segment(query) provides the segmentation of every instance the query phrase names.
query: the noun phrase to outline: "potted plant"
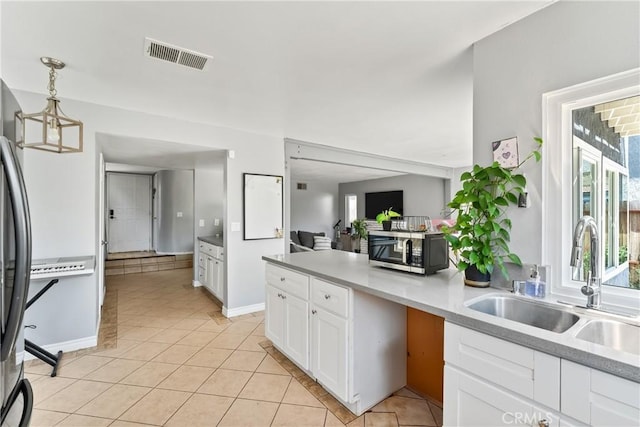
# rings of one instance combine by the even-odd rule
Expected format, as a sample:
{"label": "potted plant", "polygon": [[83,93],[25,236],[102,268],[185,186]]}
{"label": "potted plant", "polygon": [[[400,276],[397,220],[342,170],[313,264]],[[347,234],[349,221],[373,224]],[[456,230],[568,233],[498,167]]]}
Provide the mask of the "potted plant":
{"label": "potted plant", "polygon": [[383,230],[387,231],[391,231],[391,218],[396,218],[402,216],[400,214],[392,210],[392,206],[387,210],[383,211],[376,216],[376,221],[381,224],[382,224]]}
{"label": "potted plant", "polygon": [[506,169],[497,162],[485,167],[474,165],[472,171],[463,173],[460,179],[462,186],[448,205],[457,215],[456,223],[452,226],[444,226],[442,230],[453,251],[459,258],[457,269],[465,272],[465,284],[472,286],[485,287],[489,286],[491,273],[496,265],[504,276],[508,278],[504,262],[509,261],[521,266],[522,262],[518,256],[509,249],[511,221],[505,214],[509,206],[517,206],[519,197],[525,191],[526,179],[524,175],[516,173],[517,169],[530,159],[540,160],[541,156],[542,139],[536,137],[537,148],[513,169]]}
{"label": "potted plant", "polygon": [[352,223],[353,234],[353,238],[356,240],[356,244],[354,246],[356,252],[361,252],[361,240],[367,240],[368,237],[367,226],[365,219],[355,219]]}

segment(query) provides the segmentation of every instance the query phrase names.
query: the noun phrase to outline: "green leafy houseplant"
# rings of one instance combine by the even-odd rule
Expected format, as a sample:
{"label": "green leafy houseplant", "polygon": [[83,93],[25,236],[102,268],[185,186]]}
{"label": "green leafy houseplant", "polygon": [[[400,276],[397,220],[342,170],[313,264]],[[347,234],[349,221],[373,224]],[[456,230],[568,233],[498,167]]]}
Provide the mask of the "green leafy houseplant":
{"label": "green leafy houseplant", "polygon": [[378,223],[382,223],[384,221],[391,221],[391,218],[401,217],[402,216],[398,213],[392,210],[393,208],[391,207],[387,210],[385,210],[380,213],[376,216],[376,220]]}
{"label": "green leafy houseplant", "polygon": [[355,252],[360,253],[362,247],[361,242],[368,239],[367,225],[364,219],[355,219],[352,223],[353,233],[352,238],[355,242],[354,249]]}
{"label": "green leafy houseplant", "polygon": [[352,223],[352,225],[354,233],[354,237],[360,238],[366,240],[367,240],[368,235],[367,230],[367,225],[364,219],[355,219]]}
{"label": "green leafy houseplant", "polygon": [[514,172],[532,157],[538,162],[541,157],[542,138],[535,137],[537,148],[513,169],[505,169],[497,162],[485,167],[475,165],[472,171],[463,173],[460,179],[462,186],[448,205],[458,216],[455,225],[443,228],[443,232],[453,251],[459,255],[458,270],[463,271],[474,265],[481,274],[491,274],[496,264],[504,277],[509,278],[504,263],[510,261],[521,266],[522,262],[518,256],[509,249],[511,221],[505,214],[509,206],[517,206],[519,195],[523,194],[527,182],[525,176]]}

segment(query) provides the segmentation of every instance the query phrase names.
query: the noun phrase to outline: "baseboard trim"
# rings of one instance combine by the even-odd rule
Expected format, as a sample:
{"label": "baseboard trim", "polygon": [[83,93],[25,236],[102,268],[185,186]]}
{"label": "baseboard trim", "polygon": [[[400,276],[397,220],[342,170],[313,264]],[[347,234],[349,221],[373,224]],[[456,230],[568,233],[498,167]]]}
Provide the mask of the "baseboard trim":
{"label": "baseboard trim", "polygon": [[181,252],[162,252],[156,251],[156,255],[165,256],[177,255],[181,255],[194,254],[194,252],[193,251]]}
{"label": "baseboard trim", "polygon": [[234,317],[246,314],[262,311],[265,309],[265,302],[257,304],[239,307],[237,308],[229,309],[225,306],[222,307],[222,313],[225,317],[229,318],[230,317]]}
{"label": "baseboard trim", "polygon": [[[56,354],[60,351],[67,352],[89,348],[97,346],[97,339],[98,341],[97,335],[93,336],[74,340],[40,346],[52,354]],[[24,350],[24,352],[24,360],[31,360],[37,358]]]}

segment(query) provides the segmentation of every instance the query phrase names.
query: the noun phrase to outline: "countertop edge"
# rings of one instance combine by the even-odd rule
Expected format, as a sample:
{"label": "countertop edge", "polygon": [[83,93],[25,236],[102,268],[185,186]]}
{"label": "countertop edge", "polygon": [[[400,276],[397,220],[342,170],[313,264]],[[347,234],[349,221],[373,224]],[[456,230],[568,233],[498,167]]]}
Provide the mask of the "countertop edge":
{"label": "countertop edge", "polygon": [[215,246],[223,247],[223,239],[222,237],[210,236],[200,236],[196,238],[203,242],[205,242],[211,244]]}
{"label": "countertop edge", "polygon": [[605,356],[542,338],[489,321],[469,316],[465,314],[411,300],[400,296],[370,288],[332,275],[306,268],[269,256],[261,256],[264,261],[339,284],[380,298],[398,303],[442,317],[447,321],[511,342],[558,357],[609,373],[634,382],[640,382],[640,370],[637,366]]}

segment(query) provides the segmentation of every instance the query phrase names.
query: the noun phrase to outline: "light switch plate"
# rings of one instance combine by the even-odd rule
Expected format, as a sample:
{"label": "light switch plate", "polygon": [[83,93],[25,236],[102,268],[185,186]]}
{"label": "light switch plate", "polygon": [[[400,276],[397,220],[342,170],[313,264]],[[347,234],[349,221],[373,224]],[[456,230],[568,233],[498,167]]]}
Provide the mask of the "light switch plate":
{"label": "light switch plate", "polygon": [[232,222],[231,225],[231,231],[234,232],[239,232],[240,230],[240,223],[238,222]]}
{"label": "light switch plate", "polygon": [[214,226],[219,226],[219,222],[221,221],[217,218],[215,218],[214,221]]}
{"label": "light switch plate", "polygon": [[177,212],[177,217],[179,218],[183,217],[183,212]]}
{"label": "light switch plate", "polygon": [[199,221],[199,225],[200,227],[204,227],[205,225],[205,221],[204,219],[200,219]]}

